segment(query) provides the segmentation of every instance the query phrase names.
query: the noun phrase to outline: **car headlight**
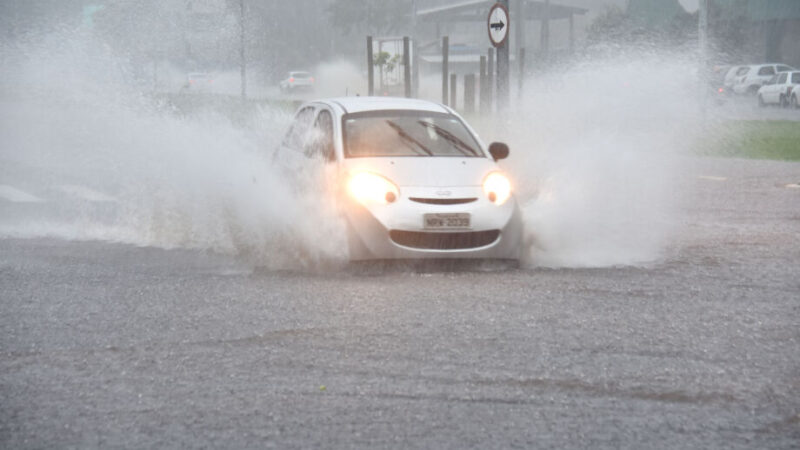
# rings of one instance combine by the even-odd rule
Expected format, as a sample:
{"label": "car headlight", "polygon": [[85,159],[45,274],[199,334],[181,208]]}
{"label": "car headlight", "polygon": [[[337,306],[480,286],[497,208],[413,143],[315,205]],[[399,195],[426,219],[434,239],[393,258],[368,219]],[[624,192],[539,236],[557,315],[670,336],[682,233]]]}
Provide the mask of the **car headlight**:
{"label": "car headlight", "polygon": [[382,176],[368,172],[358,172],[351,176],[348,182],[348,191],[351,196],[363,204],[386,204],[394,202],[399,196],[399,189],[395,184]]}
{"label": "car headlight", "polygon": [[501,205],[507,201],[511,194],[511,184],[508,178],[500,172],[492,172],[483,180],[483,189],[489,200],[496,205]]}

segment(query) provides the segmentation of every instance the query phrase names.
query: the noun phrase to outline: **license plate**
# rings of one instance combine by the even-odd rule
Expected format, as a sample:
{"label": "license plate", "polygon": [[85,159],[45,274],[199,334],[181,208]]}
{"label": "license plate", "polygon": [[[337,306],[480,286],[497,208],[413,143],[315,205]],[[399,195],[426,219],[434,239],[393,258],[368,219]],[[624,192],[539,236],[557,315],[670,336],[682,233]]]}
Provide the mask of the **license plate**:
{"label": "license plate", "polygon": [[429,229],[461,229],[470,227],[470,213],[431,213],[429,214],[424,214],[424,228]]}

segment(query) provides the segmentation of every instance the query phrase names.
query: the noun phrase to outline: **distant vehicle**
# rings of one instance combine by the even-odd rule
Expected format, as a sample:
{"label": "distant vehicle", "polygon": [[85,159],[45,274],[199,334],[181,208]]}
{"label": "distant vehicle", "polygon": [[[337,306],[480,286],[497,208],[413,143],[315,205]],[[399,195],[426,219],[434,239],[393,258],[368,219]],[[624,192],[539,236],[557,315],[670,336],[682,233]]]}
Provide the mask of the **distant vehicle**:
{"label": "distant vehicle", "polygon": [[749,94],[753,95],[757,94],[759,88],[768,81],[775,75],[780,72],[797,70],[795,68],[782,64],[761,64],[757,65],[748,65],[746,71],[741,69],[737,72],[732,89],[735,94]]}
{"label": "distant vehicle", "polygon": [[307,169],[322,164],[327,191],[335,192],[330,201],[335,203],[347,225],[350,260],[443,258],[450,259],[499,259],[520,260],[522,244],[522,220],[510,179],[501,171],[496,162],[507,157],[509,150],[506,144],[496,142],[486,147],[458,114],[446,106],[422,100],[387,97],[348,97],[310,102],[301,106],[283,142],[275,154],[276,163],[286,165],[288,173],[311,173]]}
{"label": "distant vehicle", "polygon": [[737,79],[741,78],[742,76],[746,75],[749,70],[749,66],[745,65],[736,65],[728,68],[725,74],[723,79],[722,86],[727,90],[731,90]]}
{"label": "distant vehicle", "polygon": [[776,104],[785,107],[791,105],[795,108],[798,108],[798,90],[800,90],[800,71],[793,71],[789,72],[781,72],[775,75],[760,88],[757,93],[759,106],[765,106],[771,104]]}
{"label": "distant vehicle", "polygon": [[279,84],[281,91],[289,93],[298,90],[306,90],[310,91],[313,90],[315,80],[311,73],[304,71],[293,71],[288,73],[285,79],[281,80]]}
{"label": "distant vehicle", "polygon": [[731,93],[730,86],[725,83],[732,70],[735,74],[735,69],[728,66],[715,66],[712,69],[707,78],[708,96],[711,100],[720,105],[726,102]]}
{"label": "distant vehicle", "polygon": [[184,89],[200,91],[205,91],[210,90],[214,80],[211,74],[203,72],[192,72],[187,74],[187,78],[184,85]]}

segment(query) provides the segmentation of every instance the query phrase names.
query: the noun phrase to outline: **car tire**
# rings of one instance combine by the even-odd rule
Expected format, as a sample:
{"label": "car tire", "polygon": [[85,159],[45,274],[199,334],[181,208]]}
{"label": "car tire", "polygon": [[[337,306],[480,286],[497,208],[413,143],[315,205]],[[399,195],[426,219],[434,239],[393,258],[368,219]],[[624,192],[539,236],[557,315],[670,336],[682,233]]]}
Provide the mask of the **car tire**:
{"label": "car tire", "polygon": [[760,86],[758,85],[753,85],[749,86],[746,92],[750,95],[754,95],[757,94],[757,93],[760,88]]}
{"label": "car tire", "polygon": [[800,109],[800,105],[798,102],[798,100],[797,95],[792,95],[792,97],[790,103],[791,107],[794,109]]}
{"label": "car tire", "polygon": [[789,102],[785,95],[780,95],[779,101],[779,105],[781,108],[785,108],[789,106]]}
{"label": "car tire", "polygon": [[758,96],[758,106],[762,108],[766,107],[766,103],[765,103],[762,95],[760,93]]}

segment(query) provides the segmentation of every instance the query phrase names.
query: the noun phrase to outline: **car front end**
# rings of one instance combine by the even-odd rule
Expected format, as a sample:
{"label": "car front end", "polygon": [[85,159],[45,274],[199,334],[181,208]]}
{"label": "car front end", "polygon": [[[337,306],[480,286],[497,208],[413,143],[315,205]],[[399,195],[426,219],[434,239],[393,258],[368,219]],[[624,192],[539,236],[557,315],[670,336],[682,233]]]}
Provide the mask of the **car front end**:
{"label": "car front end", "polygon": [[[488,158],[411,158],[405,159],[367,158],[358,160],[346,165],[341,202],[348,225],[350,260],[381,259],[460,258],[482,258],[519,260],[521,253],[522,219],[509,179]],[[423,173],[413,173],[414,167],[424,167]],[[429,177],[437,173],[442,175]]]}

